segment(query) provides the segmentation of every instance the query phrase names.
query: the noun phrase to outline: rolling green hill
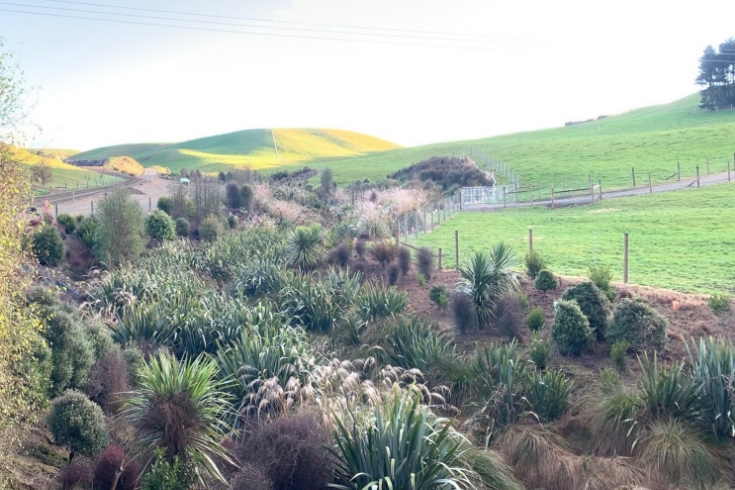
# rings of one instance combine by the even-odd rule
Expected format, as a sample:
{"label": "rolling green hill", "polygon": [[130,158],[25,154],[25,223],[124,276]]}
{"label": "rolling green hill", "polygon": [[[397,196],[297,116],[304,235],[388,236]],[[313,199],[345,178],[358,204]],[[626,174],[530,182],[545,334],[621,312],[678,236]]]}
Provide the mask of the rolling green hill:
{"label": "rolling green hill", "polygon": [[373,179],[385,178],[388,173],[435,155],[447,155],[454,151],[476,145],[489,156],[503,161],[519,174],[523,181],[540,182],[543,189],[550,189],[552,182],[558,190],[566,177],[568,187],[586,186],[590,173],[595,181],[601,180],[606,189],[632,186],[631,167],[635,167],[638,186],[647,181],[649,171],[654,182],[662,182],[675,172],[679,160],[683,177],[693,176],[697,165],[706,173],[705,159],[709,158],[712,172],[725,170],[727,160],[731,163],[735,149],[735,110],[710,112],[698,109],[699,95],[693,95],[669,104],[644,108],[578,125],[472,140],[398,149],[381,153],[330,162],[336,182],[343,184],[367,177]]}
{"label": "rolling green hill", "polygon": [[370,136],[346,131],[322,129],[255,129],[202,138],[174,144],[130,144],[101,148],[77,154],[74,158],[106,158],[118,156],[130,156],[146,167],[157,165],[167,167],[176,173],[183,168],[211,172],[246,166],[256,169],[268,169],[293,165],[300,165],[337,158],[342,158],[393,149],[398,145]]}

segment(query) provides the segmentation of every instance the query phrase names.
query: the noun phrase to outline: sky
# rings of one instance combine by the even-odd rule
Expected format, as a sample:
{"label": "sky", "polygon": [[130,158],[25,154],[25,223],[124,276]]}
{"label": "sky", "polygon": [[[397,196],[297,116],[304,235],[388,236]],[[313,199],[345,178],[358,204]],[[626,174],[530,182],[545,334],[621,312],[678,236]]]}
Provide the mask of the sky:
{"label": "sky", "polygon": [[[76,0],[0,0],[0,36],[23,68],[27,84],[34,87],[32,121],[42,129],[31,134],[33,147],[85,149],[132,142],[174,142],[251,128],[323,127],[363,132],[407,146],[482,137],[563,125],[565,121],[580,120],[668,102],[695,92],[698,61],[704,48],[734,36],[735,1],[709,0],[706,5],[689,0],[620,0],[613,2],[582,0],[368,0]],[[104,18],[127,22],[114,23],[61,16]],[[140,23],[186,26],[193,30],[140,24]],[[171,11],[199,14],[191,17]]]}

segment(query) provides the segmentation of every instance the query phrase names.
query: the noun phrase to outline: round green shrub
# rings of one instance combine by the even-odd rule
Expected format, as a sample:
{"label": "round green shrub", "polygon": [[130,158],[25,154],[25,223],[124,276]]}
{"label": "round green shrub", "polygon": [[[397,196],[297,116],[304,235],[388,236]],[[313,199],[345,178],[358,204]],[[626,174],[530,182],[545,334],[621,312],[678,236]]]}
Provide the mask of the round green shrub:
{"label": "round green shrub", "polygon": [[447,291],[445,286],[441,285],[433,285],[429,293],[429,299],[442,309],[442,310],[446,308],[448,304],[448,296]]}
{"label": "round green shrub", "polygon": [[69,234],[73,233],[77,225],[77,220],[72,216],[68,214],[60,214],[56,219],[57,223],[64,227],[65,233]]}
{"label": "round green shrub", "polygon": [[612,363],[618,372],[622,373],[625,372],[626,366],[626,354],[629,346],[627,340],[622,340],[614,343],[611,347],[611,359]]}
{"label": "round green shrub", "polygon": [[545,314],[542,307],[537,306],[527,315],[526,320],[526,324],[531,331],[535,333],[540,331],[544,326],[546,322]]}
{"label": "round green shrub", "polygon": [[53,267],[59,265],[63,259],[64,251],[64,242],[57,228],[51,225],[44,225],[41,229],[33,235],[32,241],[33,251],[38,260],[41,265]]}
{"label": "round green shrub", "polygon": [[250,185],[244,184],[240,189],[241,209],[248,211],[250,210],[253,199],[253,190]]}
{"label": "round green shrub", "polygon": [[552,272],[547,269],[543,269],[538,272],[535,280],[534,285],[536,289],[545,293],[547,291],[556,289],[560,286],[557,278]]}
{"label": "round green shrub", "polygon": [[175,227],[174,222],[168,214],[159,209],[152,212],[145,218],[145,228],[147,233],[151,238],[163,241],[173,239],[175,236]]}
{"label": "round green shrub", "polygon": [[526,254],[524,261],[527,273],[531,279],[536,279],[540,271],[547,268],[547,264],[546,261],[538,251],[532,250]]}
{"label": "round green shrub", "polygon": [[182,237],[188,237],[190,233],[190,225],[189,221],[185,218],[177,218],[175,221],[175,232],[177,236]]}
{"label": "round green shrub", "polygon": [[83,393],[76,391],[68,391],[52,402],[51,409],[47,419],[48,426],[57,444],[63,445],[70,448],[70,462],[76,453],[93,458],[106,447],[108,441],[104,415],[100,407],[88,399]]}
{"label": "round green shrub", "polygon": [[223,234],[223,228],[218,218],[214,217],[207,217],[202,223],[199,228],[199,235],[202,240],[209,242],[214,242],[217,238]]}
{"label": "round green shrub", "polygon": [[162,211],[171,216],[173,208],[173,199],[169,197],[163,196],[158,198],[157,204],[157,208]]}
{"label": "round green shrub", "polygon": [[91,216],[86,218],[77,225],[75,232],[77,236],[87,248],[91,249],[95,246],[97,239],[97,231],[99,227],[99,221],[95,216]]}
{"label": "round green shrub", "polygon": [[590,326],[595,332],[598,341],[605,341],[605,335],[611,313],[611,306],[609,300],[599,288],[592,282],[583,282],[567,289],[560,298],[564,300],[575,300],[579,306],[584,315],[588,318]]}
{"label": "round green shrub", "polygon": [[238,221],[236,217],[232,215],[229,215],[227,219],[228,226],[230,229],[234,229],[237,227]]}
{"label": "round green shrub", "polygon": [[624,340],[628,342],[630,348],[636,351],[640,351],[650,348],[660,351],[665,347],[666,339],[667,320],[641,299],[626,299],[622,300],[614,310],[613,319],[607,333],[607,340],[612,343]]}
{"label": "round green shrub", "polygon": [[56,395],[69,388],[82,388],[86,381],[90,368],[94,361],[94,348],[89,341],[85,331],[72,315],[58,308],[50,308],[41,315],[44,327],[43,334],[52,351],[52,362],[53,366],[51,374],[52,385],[51,394]]}
{"label": "round green shrub", "polygon": [[570,301],[560,300],[554,303],[555,313],[555,320],[552,326],[551,333],[551,337],[555,342],[561,354],[566,355],[578,355],[589,347],[594,338],[594,331],[590,328],[588,319],[585,317],[576,301]]}
{"label": "round green shrub", "polygon": [[543,369],[546,367],[551,356],[552,344],[550,340],[542,340],[538,334],[534,334],[533,339],[530,344],[528,350],[529,356],[539,369]]}

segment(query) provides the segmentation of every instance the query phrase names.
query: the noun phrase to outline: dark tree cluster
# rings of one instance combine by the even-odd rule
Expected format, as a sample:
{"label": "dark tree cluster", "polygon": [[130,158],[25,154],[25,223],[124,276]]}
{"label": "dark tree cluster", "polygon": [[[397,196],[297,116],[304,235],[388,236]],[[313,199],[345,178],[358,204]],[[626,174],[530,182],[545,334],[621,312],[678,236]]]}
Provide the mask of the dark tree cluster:
{"label": "dark tree cluster", "polygon": [[701,108],[712,110],[717,110],[735,107],[735,38],[731,38],[719,45],[717,50],[709,45],[700,59],[699,75],[695,82],[704,87],[701,91]]}
{"label": "dark tree cluster", "polygon": [[418,180],[424,182],[432,182],[441,186],[445,190],[455,186],[463,187],[478,186],[493,186],[493,181],[490,177],[468,158],[450,157],[441,157],[437,156],[415,164],[389,175],[390,178],[402,181]]}

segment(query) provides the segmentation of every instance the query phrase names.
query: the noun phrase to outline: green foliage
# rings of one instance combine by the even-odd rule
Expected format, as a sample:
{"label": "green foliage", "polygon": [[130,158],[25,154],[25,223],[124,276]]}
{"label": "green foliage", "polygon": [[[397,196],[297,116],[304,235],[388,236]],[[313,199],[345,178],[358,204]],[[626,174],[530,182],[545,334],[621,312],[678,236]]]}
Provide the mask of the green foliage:
{"label": "green foliage", "polygon": [[197,462],[197,467],[211,477],[224,482],[224,478],[213,458],[217,458],[226,463],[232,463],[221,442],[228,429],[223,417],[232,409],[228,398],[221,390],[226,386],[217,379],[218,364],[201,356],[194,359],[180,361],[168,354],[163,353],[151,359],[148,365],[143,368],[139,375],[138,387],[125,402],[124,418],[137,429],[137,454],[145,458],[145,469],[153,463],[153,451],[158,447],[164,448],[166,461],[173,463],[176,457],[189,458]]}
{"label": "green foliage", "polygon": [[133,387],[137,387],[140,374],[145,365],[145,360],[142,351],[136,347],[132,346],[126,348],[122,351],[126,364],[130,383]]}
{"label": "green foliage", "polygon": [[320,190],[323,194],[327,195],[331,195],[332,191],[333,183],[333,174],[332,169],[328,167],[321,171],[320,184]]}
{"label": "green foliage", "polygon": [[173,199],[167,196],[163,196],[158,198],[157,204],[157,208],[162,211],[166,213],[167,215],[171,216],[173,211]]}
{"label": "green foliage", "polygon": [[388,317],[402,312],[408,307],[408,298],[406,293],[398,291],[394,287],[386,288],[368,283],[363,286],[361,295],[358,299],[358,306],[364,320],[374,320]]}
{"label": "green foliage", "polygon": [[614,311],[612,323],[608,330],[607,338],[612,344],[625,339],[629,344],[630,348],[636,351],[641,351],[647,349],[662,350],[665,346],[667,338],[666,334],[668,321],[641,299],[629,299],[625,298],[619,303]]}
{"label": "green foliage", "polygon": [[94,250],[98,237],[97,231],[99,228],[99,219],[95,216],[89,216],[79,223],[75,231],[77,236],[88,249]]}
{"label": "green foliage", "polygon": [[154,451],[154,462],[142,480],[142,490],[190,490],[197,483],[198,473],[197,469],[200,463],[195,454],[181,455],[176,455],[171,463],[167,460],[164,448],[159,448]]}
{"label": "green foliage", "polygon": [[547,268],[547,262],[539,252],[535,250],[530,250],[525,256],[524,262],[526,271],[531,279],[535,279],[540,271]]}
{"label": "green foliage", "polygon": [[444,360],[454,356],[454,349],[452,343],[446,339],[444,335],[436,333],[434,324],[429,321],[415,318],[407,319],[400,315],[389,327],[385,337],[388,344],[392,362],[405,369],[418,369],[427,374]]}
{"label": "green foliage", "polygon": [[203,241],[212,243],[218,239],[224,232],[220,219],[214,216],[211,216],[204,219],[199,226],[199,236]]}
{"label": "green foliage", "polygon": [[419,395],[411,391],[401,393],[396,387],[383,406],[376,407],[373,416],[364,421],[355,418],[351,411],[345,410],[335,421],[335,436],[336,447],[333,451],[337,464],[334,487],[343,490],[357,490],[374,487],[413,490],[426,490],[450,487],[461,490],[474,488],[471,471],[465,468],[462,458],[462,438],[452,430],[450,421],[434,416],[427,407],[421,406]]}
{"label": "green foliage", "polygon": [[62,225],[64,227],[65,233],[69,234],[73,233],[76,228],[77,224],[76,218],[68,214],[64,213],[57,216],[56,220],[58,224]]}
{"label": "green foliage", "polygon": [[33,234],[32,242],[33,252],[41,265],[54,267],[60,264],[64,255],[64,242],[57,228],[51,225],[44,225],[40,230]]}
{"label": "green foliage", "polygon": [[588,270],[588,278],[611,300],[608,293],[615,293],[615,292],[611,285],[612,273],[609,266],[605,265],[598,265],[594,266],[590,266]]}
{"label": "green foliage", "polygon": [[231,215],[227,217],[227,222],[228,226],[231,230],[236,228],[238,224],[238,221],[236,217],[232,215]]}
{"label": "green foliage", "polygon": [[433,285],[429,293],[429,299],[439,307],[443,310],[447,308],[448,302],[448,297],[446,289],[443,285]]}
{"label": "green foliage", "polygon": [[75,454],[78,453],[90,457],[94,457],[106,447],[108,442],[104,415],[100,407],[88,399],[83,393],[75,391],[68,391],[53,401],[47,420],[48,427],[57,444],[68,446],[70,450],[69,460],[72,461]]}
{"label": "green foliage", "polygon": [[474,304],[478,328],[483,329],[489,327],[491,321],[495,315],[496,302],[505,294],[518,289],[517,279],[511,270],[516,264],[514,253],[510,247],[501,242],[488,253],[482,252],[477,252],[472,255],[468,263],[464,264],[460,267],[461,280],[457,283],[457,292],[471,297]]}
{"label": "green foliage", "polygon": [[176,219],[174,223],[175,228],[175,232],[177,236],[184,238],[188,237],[190,232],[190,226],[189,221],[185,218],[181,217]]}
{"label": "green foliage", "polygon": [[175,236],[174,221],[168,214],[161,210],[155,210],[145,218],[145,227],[146,231],[151,238],[163,241],[164,240],[172,240]]}
{"label": "green foliage", "polygon": [[420,287],[424,287],[426,284],[426,282],[427,280],[425,275],[421,273],[417,273],[419,274],[416,274],[416,278],[417,282]]}
{"label": "green foliage", "polygon": [[546,321],[545,314],[542,307],[538,306],[529,312],[526,318],[526,325],[533,333],[537,333],[541,331],[545,325]]}
{"label": "green foliage", "polygon": [[311,270],[324,260],[323,239],[324,239],[322,229],[318,222],[308,226],[299,226],[294,229],[291,234],[288,241],[288,251],[291,265],[304,270]]}
{"label": "green foliage", "polygon": [[241,209],[248,211],[251,209],[254,194],[251,186],[247,184],[243,184],[240,189],[240,193]]}
{"label": "green foliage", "polygon": [[535,280],[534,285],[536,289],[545,293],[550,290],[554,290],[559,287],[559,283],[558,279],[549,269],[543,269],[538,272]]}
{"label": "green foliage", "polygon": [[606,331],[611,313],[611,309],[610,302],[600,289],[592,282],[583,282],[569,288],[562,294],[561,299],[566,300],[572,300],[576,301],[584,315],[588,318],[590,326],[595,332],[598,341],[605,340]]}
{"label": "green foliage", "polygon": [[590,327],[587,319],[584,315],[575,301],[568,301],[560,300],[554,303],[555,313],[555,319],[551,329],[551,337],[555,342],[561,354],[566,355],[578,355],[588,348],[589,348],[594,338],[594,332]]}
{"label": "green foliage", "polygon": [[683,362],[674,363],[668,370],[665,366],[659,366],[657,353],[651,360],[646,352],[643,358],[638,359],[641,372],[638,384],[643,404],[644,416],[656,418],[671,417],[687,420],[694,420],[699,416],[701,409],[699,397],[699,385],[685,371]]}
{"label": "green foliage", "polygon": [[528,351],[530,359],[534,362],[539,369],[545,369],[549,360],[551,355],[552,345],[551,340],[542,340],[538,334],[534,334],[531,343],[529,344]]}
{"label": "green foliage", "polygon": [[339,303],[335,301],[334,292],[329,286],[308,275],[304,277],[296,275],[282,290],[279,295],[280,303],[285,310],[309,331],[325,333],[330,331],[336,322],[341,310]]}
{"label": "green foliage", "polygon": [[234,181],[231,181],[227,183],[225,191],[226,195],[226,202],[228,207],[232,209],[240,209],[242,206],[242,201],[240,189],[238,183]]}
{"label": "green foliage", "polygon": [[626,370],[626,356],[629,346],[628,342],[625,340],[621,340],[612,344],[611,349],[611,360],[613,365],[619,373],[624,373]]}
{"label": "green foliage", "polygon": [[735,379],[735,349],[731,343],[721,339],[710,338],[701,338],[697,344],[694,340],[686,345],[693,379],[701,386],[700,395],[703,405],[704,419],[714,433],[735,439],[735,406],[735,401],[733,389],[733,379]]}
{"label": "green foliage", "polygon": [[528,385],[524,391],[525,395],[525,399],[528,403],[531,409],[542,422],[550,422],[556,420],[565,413],[568,407],[568,400],[573,388],[573,382],[567,378],[564,372],[560,370],[558,371],[548,371],[541,375],[536,371],[532,371],[528,380]]}
{"label": "green foliage", "polygon": [[101,261],[105,262],[111,267],[117,266],[123,263],[137,260],[144,250],[145,242],[143,238],[144,234],[144,222],[142,210],[138,204],[131,199],[128,191],[123,188],[105,196],[99,203],[97,209],[99,224],[93,250],[94,255]]}
{"label": "green foliage", "polygon": [[709,304],[710,309],[716,314],[720,315],[721,314],[731,311],[731,304],[732,300],[730,296],[725,294],[715,294],[710,297]]}

